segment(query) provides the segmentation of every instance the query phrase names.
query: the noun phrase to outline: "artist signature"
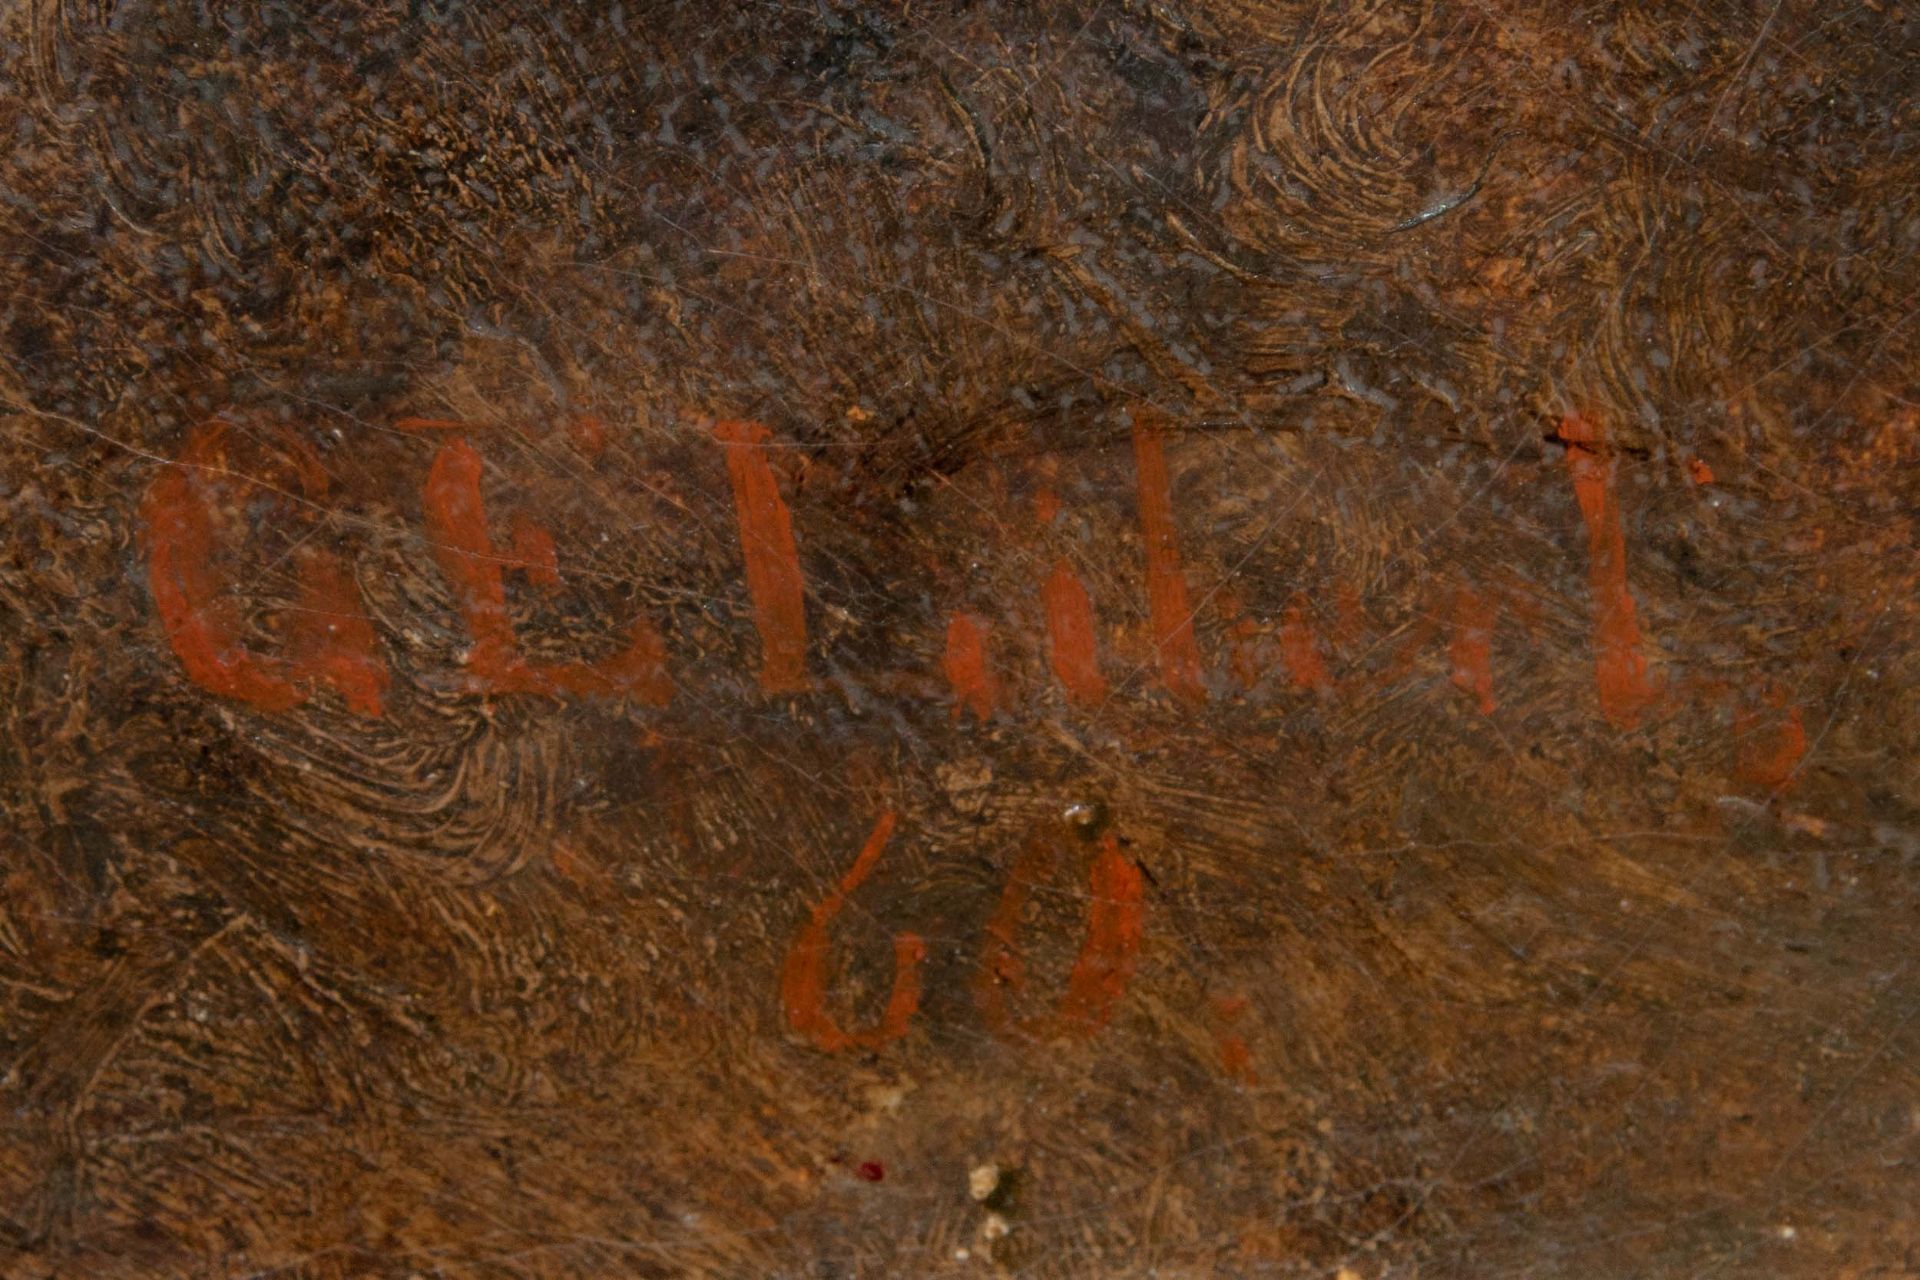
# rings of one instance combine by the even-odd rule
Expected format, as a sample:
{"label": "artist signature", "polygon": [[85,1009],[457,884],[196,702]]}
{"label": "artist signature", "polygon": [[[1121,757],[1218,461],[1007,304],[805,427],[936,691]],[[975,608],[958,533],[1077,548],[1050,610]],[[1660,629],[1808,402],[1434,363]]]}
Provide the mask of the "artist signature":
{"label": "artist signature", "polygon": [[[330,550],[302,545],[294,554],[299,595],[280,653],[261,652],[241,639],[221,572],[215,509],[223,487],[243,482],[223,465],[231,423],[217,418],[193,432],[177,461],[157,471],[142,501],[142,544],[153,602],[172,651],[193,684],[267,714],[292,710],[327,688],[357,716],[382,717],[392,676],[348,565]],[[548,590],[561,581],[553,537],[524,515],[513,522],[508,546],[498,545],[482,491],[483,460],[464,423],[410,417],[396,427],[442,435],[420,493],[433,558],[449,586],[470,642],[461,663],[461,687],[474,695],[608,698],[666,707],[676,695],[666,645],[644,614],[630,623],[619,652],[597,661],[534,662],[521,649],[509,608],[506,575],[511,570]],[[1042,1018],[1014,1019],[1007,1006],[1025,982],[1016,935],[1032,887],[1073,837],[1057,832],[1033,838],[1015,863],[986,931],[972,992],[982,1020],[995,1031],[1087,1036],[1105,1025],[1132,977],[1143,934],[1142,875],[1108,832],[1085,832],[1089,891],[1083,941],[1054,1012]],[[1568,414],[1557,432],[1586,535],[1597,711],[1608,726],[1632,730],[1668,695],[1652,675],[1634,601],[1613,453],[1597,420]],[[792,515],[770,460],[771,432],[756,422],[729,420],[712,425],[710,439],[725,452],[742,567],[759,644],[758,685],[769,696],[809,690],[806,590]],[[918,1007],[925,942],[910,932],[895,937],[892,992],[878,1021],[862,1031],[845,1029],[827,1010],[829,929],[848,898],[873,873],[898,823],[891,811],[881,814],[853,865],[810,915],[788,949],[778,986],[788,1028],[821,1050],[874,1049],[904,1035]],[[1208,699],[1173,505],[1163,425],[1157,413],[1140,410],[1129,420],[1155,678],[1173,700],[1197,707]],[[1049,673],[1070,706],[1095,709],[1110,696],[1093,602],[1077,570],[1064,556],[1045,566],[1036,586],[1044,617]],[[1331,697],[1338,684],[1301,601],[1288,605],[1275,629],[1241,615],[1229,599],[1223,667],[1248,688],[1278,659],[1295,688]],[[964,610],[949,615],[941,669],[955,715],[990,720],[1009,703],[1004,680],[991,661],[991,619]],[[1450,680],[1484,716],[1497,713],[1494,645],[1499,609],[1486,592],[1463,584],[1451,592]],[[1753,711],[1742,712],[1747,747],[1738,768],[1747,781],[1777,792],[1793,784],[1807,747],[1798,711],[1774,700],[1771,732],[1755,732]],[[286,485],[301,500],[325,507],[328,479],[317,458],[286,432]],[[1045,486],[1035,498],[1035,518],[1043,527],[1057,519],[1061,501]],[[605,428],[586,418],[575,424],[575,438],[597,443]],[[1427,643],[1432,626],[1409,642]]]}

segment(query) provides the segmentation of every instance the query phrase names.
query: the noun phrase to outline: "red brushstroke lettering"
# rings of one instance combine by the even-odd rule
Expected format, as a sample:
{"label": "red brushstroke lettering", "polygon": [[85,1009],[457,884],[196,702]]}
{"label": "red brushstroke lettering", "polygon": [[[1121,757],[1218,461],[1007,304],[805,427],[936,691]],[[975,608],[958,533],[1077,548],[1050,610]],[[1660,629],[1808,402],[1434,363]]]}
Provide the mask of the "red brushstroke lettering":
{"label": "red brushstroke lettering", "polygon": [[491,541],[481,489],[482,459],[463,437],[442,446],[432,466],[423,494],[428,524],[441,567],[453,584],[473,642],[464,662],[475,686],[496,693],[573,694],[583,696],[632,697],[654,705],[665,705],[673,696],[664,643],[644,615],[632,623],[626,650],[600,663],[529,664],[521,657],[507,607],[503,569],[523,562],[499,554]]}
{"label": "red brushstroke lettering", "polygon": [[575,448],[589,460],[598,458],[605,448],[607,432],[605,424],[595,416],[577,415],[570,419],[568,425],[568,435]]}
{"label": "red brushstroke lettering", "polygon": [[1250,1003],[1245,996],[1217,997],[1211,1003],[1215,1017],[1214,1038],[1222,1072],[1229,1078],[1246,1085],[1258,1083],[1251,1052],[1245,1040],[1235,1029],[1247,1012]]}
{"label": "red brushstroke lettering", "polygon": [[999,682],[989,667],[986,622],[971,613],[959,613],[951,617],[947,632],[943,668],[954,698],[953,718],[958,719],[968,710],[982,723],[990,719],[1000,698]]}
{"label": "red brushstroke lettering", "polygon": [[1042,587],[1048,629],[1050,667],[1071,702],[1082,707],[1096,706],[1104,700],[1108,687],[1099,667],[1096,646],[1094,614],[1088,592],[1065,558],[1057,561]]}
{"label": "red brushstroke lettering", "polygon": [[[1143,939],[1143,879],[1137,867],[1120,853],[1116,839],[1110,832],[1102,838],[1089,875],[1090,895],[1085,937],[1067,981],[1067,989],[1053,1017],[1018,1023],[1018,1029],[1029,1034],[1089,1038],[1106,1025],[1131,981]],[[1038,877],[1054,860],[1054,841],[1035,837],[1016,862],[987,928],[981,963],[974,984],[976,1001],[987,1024],[998,1033],[1014,1027],[1007,1009],[1007,996],[1024,988],[1025,973],[1017,942],[1020,920]]]}
{"label": "red brushstroke lettering", "polygon": [[788,508],[766,456],[769,433],[762,424],[744,421],[721,421],[714,426],[714,435],[725,447],[748,585],[762,647],[760,682],[766,693],[799,693],[808,687],[806,672],[806,635],[803,581]]}
{"label": "red brushstroke lettering", "polygon": [[1563,419],[1557,435],[1567,446],[1567,458],[1575,493],[1588,533],[1591,589],[1595,607],[1596,684],[1602,716],[1614,727],[1634,729],[1657,696],[1650,681],[1634,602],[1628,590],[1623,522],[1614,486],[1614,459],[1606,447],[1604,427],[1596,420],[1572,413]]}
{"label": "red brushstroke lettering", "polygon": [[1185,578],[1182,571],[1164,445],[1157,413],[1145,409],[1135,411],[1132,430],[1140,520],[1145,547],[1150,617],[1153,629],[1162,684],[1177,697],[1194,702],[1205,698]]}
{"label": "red brushstroke lettering", "polygon": [[1285,609],[1278,637],[1282,657],[1288,669],[1290,682],[1293,686],[1318,692],[1327,692],[1333,689],[1334,681],[1314,629],[1307,619],[1305,602],[1296,596]]}
{"label": "red brushstroke lettering", "polygon": [[[161,469],[142,503],[143,535],[151,591],[170,646],[191,680],[209,691],[268,712],[291,710],[307,700],[312,683],[334,687],[357,714],[380,716],[388,672],[374,652],[372,631],[346,569],[328,553],[310,550],[303,555],[302,596],[292,624],[292,661],[255,653],[238,639],[231,602],[224,596],[214,567],[218,549],[211,499],[223,466],[226,424],[217,420],[195,430],[178,462]],[[304,485],[317,493],[325,482],[317,461],[295,443],[296,464]]]}
{"label": "red brushstroke lettering", "polygon": [[1110,835],[1104,838],[1090,877],[1091,898],[1085,940],[1069,977],[1067,994],[1059,1010],[1062,1022],[1087,1034],[1105,1025],[1131,981],[1143,937],[1143,878],[1137,867],[1119,852],[1116,840]]}
{"label": "red brushstroke lettering", "polygon": [[889,810],[880,815],[855,863],[829,895],[812,909],[809,920],[788,950],[780,978],[781,1001],[789,1028],[819,1049],[834,1053],[851,1048],[877,1049],[904,1036],[921,998],[921,967],[927,954],[924,941],[912,932],[895,935],[893,980],[887,1004],[878,1024],[869,1030],[851,1032],[842,1028],[827,1009],[827,971],[831,924],[849,897],[871,874],[896,826],[896,815]]}
{"label": "red brushstroke lettering", "polygon": [[1799,708],[1786,705],[1785,695],[1776,688],[1768,698],[1772,715],[1744,709],[1735,716],[1734,734],[1738,744],[1738,775],[1745,782],[1776,792],[1787,791],[1798,780],[1801,763],[1808,749],[1808,740]]}
{"label": "red brushstroke lettering", "polygon": [[293,675],[333,687],[340,693],[351,711],[374,718],[383,714],[383,699],[389,684],[388,668],[376,655],[373,625],[363,612],[359,590],[344,562],[329,553],[308,551],[301,554],[300,593],[289,627],[289,650]]}
{"label": "red brushstroke lettering", "polygon": [[[1071,703],[1081,706],[1096,706],[1104,700],[1108,688],[1098,663],[1095,619],[1089,594],[1065,557],[1057,559],[1041,587],[1048,634],[1050,667]],[[1043,483],[1034,496],[1035,518],[1043,531],[1058,517],[1062,505],[1051,486]],[[1054,461],[1047,459],[1043,465],[1050,475]]]}
{"label": "red brushstroke lettering", "polygon": [[556,546],[552,537],[545,529],[522,513],[514,516],[510,528],[509,558],[503,568],[520,571],[529,582],[547,593],[557,591],[561,585]]}
{"label": "red brushstroke lettering", "polygon": [[442,567],[454,584],[473,642],[465,661],[475,678],[491,682],[505,679],[520,666],[507,608],[502,561],[492,548],[480,486],[482,465],[480,457],[463,438],[446,445],[433,461],[423,493],[428,523]]}

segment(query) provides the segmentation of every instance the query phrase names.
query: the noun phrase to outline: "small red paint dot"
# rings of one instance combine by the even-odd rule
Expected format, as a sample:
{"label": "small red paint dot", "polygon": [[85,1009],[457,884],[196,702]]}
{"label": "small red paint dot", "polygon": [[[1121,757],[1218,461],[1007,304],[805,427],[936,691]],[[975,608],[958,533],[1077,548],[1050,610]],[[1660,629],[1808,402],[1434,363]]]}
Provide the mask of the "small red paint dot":
{"label": "small red paint dot", "polygon": [[880,1182],[885,1176],[885,1170],[883,1164],[877,1161],[868,1161],[860,1164],[857,1169],[857,1174],[861,1179],[871,1182]]}

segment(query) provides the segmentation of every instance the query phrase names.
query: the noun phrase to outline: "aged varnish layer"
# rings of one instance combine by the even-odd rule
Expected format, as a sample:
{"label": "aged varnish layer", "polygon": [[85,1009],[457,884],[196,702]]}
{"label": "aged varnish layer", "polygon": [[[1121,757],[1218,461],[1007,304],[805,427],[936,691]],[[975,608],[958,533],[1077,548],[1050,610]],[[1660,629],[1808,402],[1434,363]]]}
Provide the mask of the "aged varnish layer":
{"label": "aged varnish layer", "polygon": [[1920,984],[1914,971],[1920,780],[1917,15],[1907,3],[1303,3],[1293,0],[720,4],[18,2],[0,12],[0,715],[0,1273],[9,1276],[1908,1276],[1920,1271]]}

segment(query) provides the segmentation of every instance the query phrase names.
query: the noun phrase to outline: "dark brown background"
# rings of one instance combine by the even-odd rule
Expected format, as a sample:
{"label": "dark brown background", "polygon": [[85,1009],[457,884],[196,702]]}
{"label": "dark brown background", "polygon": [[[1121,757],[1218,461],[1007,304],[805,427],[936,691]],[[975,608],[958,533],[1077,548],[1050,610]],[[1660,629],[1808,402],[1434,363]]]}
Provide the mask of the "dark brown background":
{"label": "dark brown background", "polygon": [[[1920,827],[1914,532],[1920,159],[1912,123],[1920,17],[1903,3],[1436,3],[200,4],[19,0],[0,21],[0,607],[4,892],[0,894],[0,1273],[17,1277],[808,1275],[1908,1276],[1920,1271],[1915,865]],[[215,414],[230,420],[220,573],[235,624],[263,654],[281,644],[306,549],[346,562],[393,677],[381,718],[355,715],[332,690],[275,714],[197,688],[171,652],[150,594],[141,498]],[[1099,810],[1146,883],[1140,966],[1108,1026],[1089,1039],[990,1035],[971,996],[984,928],[1031,832],[1062,834],[1076,805]],[[510,589],[522,644],[541,658],[601,657],[636,611],[662,630],[678,691],[671,706],[470,691],[459,677],[468,635],[425,530],[420,491],[441,438],[393,427],[409,415],[466,421],[501,538],[516,513],[554,534],[563,590]],[[716,417],[766,423],[807,576],[811,693],[765,697]],[[833,1008],[849,1026],[877,1018],[897,931],[927,938],[926,994],[906,1038],[829,1054],[788,1033],[777,986],[786,948],[887,807],[901,830],[835,925]],[[1608,722],[1597,700],[1589,546],[1561,434],[1569,414],[1604,427],[1641,633],[1662,696],[1635,728]],[[1208,698],[1183,704],[1156,687],[1126,411],[1160,410]],[[1109,699],[1077,709],[1049,680],[1038,583],[1064,556],[1099,608]],[[1066,858],[1035,890],[1023,1012],[1060,988],[1079,944],[1087,880]],[[948,615],[988,617],[1005,700],[991,723],[953,717],[940,667]],[[1495,601],[1490,714],[1451,680],[1458,590]],[[1299,689],[1275,654],[1290,606],[1323,645],[1335,688]],[[319,457],[325,496],[288,498],[289,439]],[[1807,750],[1779,777],[1765,763],[1797,715]],[[969,1197],[971,1168],[1007,1171],[991,1203]],[[1043,532],[1031,511],[1047,485],[1063,514]],[[597,455],[567,424],[607,424]]]}

